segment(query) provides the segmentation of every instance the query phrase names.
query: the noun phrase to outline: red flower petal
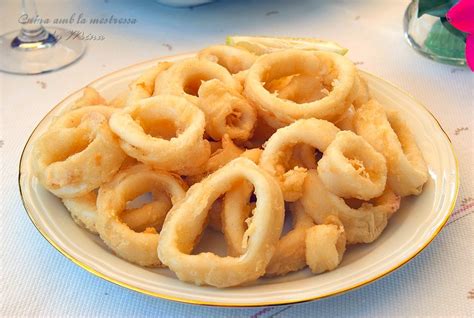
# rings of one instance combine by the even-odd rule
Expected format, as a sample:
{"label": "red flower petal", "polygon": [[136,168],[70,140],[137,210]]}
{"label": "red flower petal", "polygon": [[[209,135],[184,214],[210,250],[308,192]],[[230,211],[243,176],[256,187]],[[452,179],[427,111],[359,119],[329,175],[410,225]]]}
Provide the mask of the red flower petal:
{"label": "red flower petal", "polygon": [[469,34],[466,40],[466,47],[465,54],[467,63],[470,69],[474,72],[474,34]]}
{"label": "red flower petal", "polygon": [[467,33],[474,33],[474,0],[461,0],[448,11],[446,15],[447,20],[452,24],[455,28]]}

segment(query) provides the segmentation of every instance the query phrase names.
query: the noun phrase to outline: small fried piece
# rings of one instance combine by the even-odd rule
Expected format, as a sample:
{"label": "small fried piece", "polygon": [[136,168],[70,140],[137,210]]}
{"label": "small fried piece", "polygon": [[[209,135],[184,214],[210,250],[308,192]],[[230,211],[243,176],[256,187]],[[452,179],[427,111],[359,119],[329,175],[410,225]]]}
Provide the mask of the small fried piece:
{"label": "small fried piece", "polygon": [[341,263],[346,247],[346,237],[342,223],[337,217],[331,216],[326,219],[324,224],[314,226],[306,230],[306,236],[305,240],[306,248],[306,261],[311,270],[315,274],[319,274],[324,272],[334,270]]}
{"label": "small fried piece", "polygon": [[84,88],[82,96],[74,102],[72,109],[81,108],[81,107],[99,105],[107,105],[107,101],[92,87],[89,86]]}

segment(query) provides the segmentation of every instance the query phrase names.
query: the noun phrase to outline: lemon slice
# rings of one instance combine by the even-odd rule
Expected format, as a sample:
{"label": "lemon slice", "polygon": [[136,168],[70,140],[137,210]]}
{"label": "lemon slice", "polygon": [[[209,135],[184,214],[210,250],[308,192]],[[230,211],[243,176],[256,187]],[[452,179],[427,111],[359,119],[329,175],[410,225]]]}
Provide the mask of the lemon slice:
{"label": "lemon slice", "polygon": [[226,44],[232,46],[241,47],[257,55],[260,55],[286,49],[292,48],[305,50],[322,51],[328,51],[337,53],[343,55],[349,50],[343,47],[334,42],[311,38],[276,37],[236,36],[228,36],[226,39]]}

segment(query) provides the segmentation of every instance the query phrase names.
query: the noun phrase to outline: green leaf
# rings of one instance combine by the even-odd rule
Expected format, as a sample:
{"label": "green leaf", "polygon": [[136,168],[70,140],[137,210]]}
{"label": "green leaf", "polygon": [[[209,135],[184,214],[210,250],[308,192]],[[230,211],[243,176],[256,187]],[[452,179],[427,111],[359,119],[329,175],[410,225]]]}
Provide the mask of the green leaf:
{"label": "green leaf", "polygon": [[421,17],[422,15],[427,14],[439,17],[445,17],[446,14],[452,6],[458,2],[458,0],[419,0],[418,13],[418,17]]}
{"label": "green leaf", "polygon": [[429,32],[427,37],[424,42],[424,45],[428,51],[438,56],[457,58],[461,59],[465,57],[465,49],[466,45],[464,41],[460,38],[454,35],[445,28],[439,18],[433,25]]}
{"label": "green leaf", "polygon": [[440,20],[444,27],[452,34],[466,42],[467,34],[457,29],[450,24],[445,17],[441,17]]}

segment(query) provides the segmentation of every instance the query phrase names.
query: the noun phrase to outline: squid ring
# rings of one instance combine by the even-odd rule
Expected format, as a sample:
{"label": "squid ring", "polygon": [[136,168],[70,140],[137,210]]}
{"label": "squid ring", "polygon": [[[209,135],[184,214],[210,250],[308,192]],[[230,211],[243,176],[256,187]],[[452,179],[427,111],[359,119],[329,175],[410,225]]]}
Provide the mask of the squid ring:
{"label": "squid ring", "polygon": [[306,247],[306,261],[312,272],[318,274],[335,269],[341,263],[346,247],[346,237],[343,225],[337,217],[330,216],[325,220],[324,224],[313,226],[306,231],[305,243]]}
{"label": "squid ring", "polygon": [[198,58],[205,59],[218,64],[226,68],[231,74],[235,74],[245,70],[249,69],[256,59],[258,57],[246,50],[239,48],[226,45],[216,45],[209,47],[202,50],[198,53]]}
{"label": "squid ring", "polygon": [[122,258],[139,265],[152,267],[161,265],[156,252],[159,240],[159,234],[153,231],[138,233],[133,230],[124,222],[120,218],[121,214],[125,211],[127,202],[145,193],[160,190],[166,192],[169,196],[173,205],[183,198],[186,192],[186,186],[182,180],[177,176],[163,171],[155,171],[144,165],[138,165],[122,171],[117,174],[114,179],[100,188],[97,200],[97,212],[96,229],[100,236],[109,247]]}
{"label": "squid ring", "polygon": [[365,243],[369,243],[375,240],[382,232],[386,227],[388,219],[394,212],[398,210],[400,203],[400,197],[387,187],[384,193],[379,197],[374,199],[372,203],[365,202],[358,208],[352,208],[341,198],[326,189],[324,185],[320,179],[316,170],[310,170],[305,180],[304,185],[303,195],[300,200],[306,212],[312,217],[316,224],[323,224],[326,218],[331,215],[338,217],[344,226],[348,244]]}
{"label": "squid ring", "polygon": [[120,147],[117,138],[110,129],[108,123],[108,117],[114,112],[113,108],[102,106],[90,106],[76,109],[66,113],[54,121],[49,129],[37,142],[33,150],[37,159],[34,163],[34,171],[41,184],[58,197],[67,198],[81,196],[97,188],[103,183],[109,181],[119,169],[126,156]]}
{"label": "squid ring", "polygon": [[[197,167],[204,163],[210,157],[210,146],[208,141],[203,139],[205,120],[205,116],[199,108],[182,97],[172,96],[155,96],[140,101],[113,114],[110,119],[110,127],[120,138],[120,146],[128,155],[154,167],[170,171],[177,171]],[[176,131],[177,137],[172,136],[169,140],[160,136],[153,136],[155,126],[167,126],[171,126]]]}
{"label": "squid ring", "polygon": [[359,108],[356,113],[354,120],[354,125],[358,134],[366,139],[374,148],[385,156],[388,170],[387,183],[398,195],[403,196],[420,194],[423,186],[428,181],[428,170],[421,152],[418,147],[414,138],[407,126],[396,112],[386,112],[380,104],[375,100],[371,100]]}
{"label": "squid ring", "polygon": [[221,81],[213,79],[203,83],[200,87],[198,92],[201,110],[206,114],[206,133],[215,140],[220,140],[226,134],[232,139],[244,141],[251,138],[257,118],[256,110],[240,94],[224,85]]}
{"label": "squid ring", "polygon": [[310,216],[306,214],[300,202],[295,202],[288,205],[293,218],[293,229],[279,239],[274,255],[266,269],[266,276],[277,276],[286,274],[290,272],[299,270],[306,266],[306,259],[305,255],[306,251],[305,244],[307,230],[314,226],[313,221]]}
{"label": "squid ring", "polygon": [[[343,114],[350,106],[357,92],[356,78],[357,72],[353,63],[343,56],[329,52],[309,52],[301,50],[291,49],[268,54],[259,57],[249,70],[245,83],[244,93],[258,108],[265,120],[269,118],[287,124],[299,119],[311,117],[328,120],[335,120]],[[327,88],[329,94],[323,98],[315,101],[300,104],[290,100],[282,99],[265,89],[264,84],[276,79],[295,74],[312,75],[319,76]]]}
{"label": "squid ring", "polygon": [[320,178],[328,190],[340,197],[347,198],[355,198],[363,200],[368,200],[380,196],[383,192],[385,188],[387,176],[387,171],[386,162],[384,156],[378,152],[363,138],[350,131],[340,131],[336,136],[334,140],[327,148],[318,164],[317,170]]}
{"label": "squid ring", "polygon": [[[173,207],[166,219],[161,232],[161,241],[158,247],[158,254],[161,261],[171,269],[181,280],[199,285],[205,284],[218,287],[229,287],[256,280],[265,273],[265,269],[273,254],[282,229],[284,218],[284,207],[282,195],[277,183],[273,178],[247,158],[237,158],[199,183],[192,186],[187,193],[185,198],[177,205]],[[246,233],[248,237],[248,246],[244,254],[238,257],[221,257],[211,253],[201,253],[197,255],[190,255],[193,249],[195,241],[202,231],[212,203],[239,181],[245,179],[254,185],[257,198],[256,206],[253,212],[252,220]]]}
{"label": "squid ring", "polygon": [[283,128],[278,129],[270,138],[267,142],[261,156],[259,165],[273,176],[279,181],[285,200],[291,202],[298,200],[301,197],[304,179],[308,170],[298,166],[288,170],[288,166],[289,156],[292,152],[292,148],[297,144],[307,144],[324,152],[329,145],[334,139],[339,130],[335,125],[327,121],[313,118],[311,119],[301,119]]}
{"label": "squid ring", "polygon": [[[121,216],[121,218],[128,226],[130,228],[136,232],[142,232],[149,228],[155,228],[157,231],[162,225],[166,215],[171,207],[171,203],[167,196],[161,192],[154,192],[153,197],[154,201],[139,208],[125,210]],[[76,224],[94,234],[98,234],[96,229],[97,209],[97,194],[94,192],[90,192],[85,195],[80,197],[62,199],[65,206],[67,208]]]}
{"label": "squid ring", "polygon": [[226,86],[240,93],[243,90],[240,84],[223,66],[204,59],[191,58],[173,64],[155,83],[155,88],[154,95],[172,95],[185,97],[194,104],[199,105],[199,99],[197,95],[199,88],[203,81],[207,81],[212,79],[216,79],[220,81]]}

